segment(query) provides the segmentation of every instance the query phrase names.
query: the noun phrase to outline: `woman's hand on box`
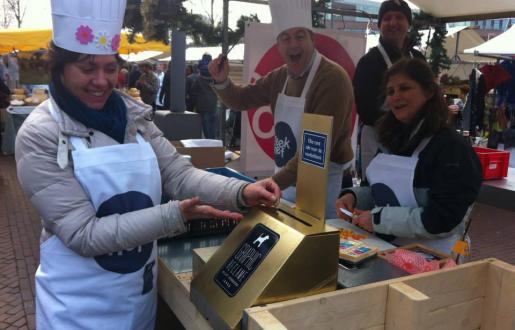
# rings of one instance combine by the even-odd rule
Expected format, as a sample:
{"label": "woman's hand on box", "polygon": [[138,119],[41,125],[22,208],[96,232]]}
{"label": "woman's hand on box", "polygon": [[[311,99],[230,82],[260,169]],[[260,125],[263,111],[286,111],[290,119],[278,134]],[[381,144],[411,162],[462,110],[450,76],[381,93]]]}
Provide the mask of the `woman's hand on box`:
{"label": "woman's hand on box", "polygon": [[245,206],[254,206],[262,204],[271,207],[276,206],[279,202],[281,195],[281,191],[278,185],[271,178],[267,178],[247,185],[242,192]]}
{"label": "woman's hand on box", "polygon": [[190,199],[186,199],[179,202],[179,204],[183,217],[188,220],[193,219],[206,219],[210,218],[229,219],[239,221],[243,218],[242,214],[225,210],[225,211],[220,210],[208,205],[203,205],[198,196]]}

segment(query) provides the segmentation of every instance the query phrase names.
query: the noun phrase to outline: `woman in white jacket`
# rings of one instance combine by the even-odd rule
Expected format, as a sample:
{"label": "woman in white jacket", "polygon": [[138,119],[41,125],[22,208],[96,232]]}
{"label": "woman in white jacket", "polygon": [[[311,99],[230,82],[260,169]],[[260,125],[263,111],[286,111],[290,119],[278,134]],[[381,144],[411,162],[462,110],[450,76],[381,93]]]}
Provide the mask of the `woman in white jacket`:
{"label": "woman in white jacket", "polygon": [[[270,180],[249,184],[196,169],[180,155],[149,119],[152,109],[114,90],[121,61],[117,53],[125,4],[125,0],[112,0],[110,8],[105,8],[105,2],[98,0],[86,1],[91,12],[85,11],[84,0],[52,0],[54,34],[50,49],[51,82],[50,99],[36,108],[23,124],[16,139],[16,157],[19,182],[42,218],[41,257],[36,276],[36,319],[38,329],[153,329],[156,305],[156,238],[184,233],[188,219],[208,217],[241,219],[241,213],[223,210],[243,211],[245,207],[259,204],[272,205],[280,196],[280,189]],[[161,205],[162,190],[173,200]]]}

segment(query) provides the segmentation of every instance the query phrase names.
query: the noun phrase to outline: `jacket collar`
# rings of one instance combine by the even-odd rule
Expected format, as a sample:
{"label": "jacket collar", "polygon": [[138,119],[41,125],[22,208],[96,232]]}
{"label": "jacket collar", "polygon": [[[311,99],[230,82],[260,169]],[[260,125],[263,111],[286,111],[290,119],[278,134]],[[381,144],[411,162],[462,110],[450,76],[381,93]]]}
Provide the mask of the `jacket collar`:
{"label": "jacket collar", "polygon": [[[127,138],[127,134],[134,136],[138,130],[143,134],[145,133],[145,126],[136,124],[141,120],[146,120],[143,118],[151,118],[152,107],[148,105],[138,102],[131,97],[118,91],[113,91],[121,96],[127,108],[127,123],[126,136]],[[81,137],[88,137],[91,130],[81,123],[73,119],[60,109],[52,99],[50,99],[44,102],[53,102],[54,108],[58,114],[59,119],[58,123],[60,131],[65,135]]]}

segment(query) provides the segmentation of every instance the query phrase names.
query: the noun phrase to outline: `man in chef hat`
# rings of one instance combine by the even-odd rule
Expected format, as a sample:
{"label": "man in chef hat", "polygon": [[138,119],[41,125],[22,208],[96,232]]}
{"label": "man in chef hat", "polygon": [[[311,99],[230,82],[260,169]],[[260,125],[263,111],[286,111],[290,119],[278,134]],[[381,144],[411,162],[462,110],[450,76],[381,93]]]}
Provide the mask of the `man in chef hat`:
{"label": "man in chef hat", "polygon": [[242,110],[270,105],[274,114],[275,130],[275,143],[274,148],[276,171],[272,177],[283,190],[283,198],[295,202],[295,186],[297,175],[298,152],[301,121],[303,112],[333,116],[332,140],[326,213],[328,218],[335,217],[334,203],[340,191],[343,172],[349,166],[353,156],[350,139],[351,135],[351,111],[354,99],[351,82],[346,72],[337,64],[320,54],[315,48],[315,34],[312,29],[311,0],[269,0],[273,26],[276,32],[276,43],[280,54],[285,64],[269,73],[266,77],[259,79],[254,85],[236,86],[228,77],[230,68],[222,54],[210,64],[209,69],[215,82],[214,88],[224,104],[234,110]]}

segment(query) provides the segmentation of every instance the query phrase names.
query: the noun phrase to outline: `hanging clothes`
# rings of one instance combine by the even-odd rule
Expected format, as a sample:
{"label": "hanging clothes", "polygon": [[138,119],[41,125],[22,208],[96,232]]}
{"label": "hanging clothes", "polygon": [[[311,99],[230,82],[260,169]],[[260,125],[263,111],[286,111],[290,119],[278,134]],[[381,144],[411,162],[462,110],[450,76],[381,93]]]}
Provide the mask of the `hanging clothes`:
{"label": "hanging clothes", "polygon": [[498,105],[505,104],[515,104],[515,61],[511,60],[507,60],[500,63],[499,65],[511,75],[511,79],[507,80],[502,84],[497,87],[496,91],[500,97]]}
{"label": "hanging clothes", "polygon": [[485,87],[487,92],[496,87],[512,79],[512,75],[502,66],[498,64],[493,65],[485,65],[479,69],[482,73],[485,81]]}

